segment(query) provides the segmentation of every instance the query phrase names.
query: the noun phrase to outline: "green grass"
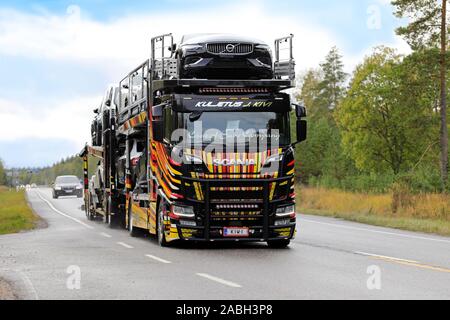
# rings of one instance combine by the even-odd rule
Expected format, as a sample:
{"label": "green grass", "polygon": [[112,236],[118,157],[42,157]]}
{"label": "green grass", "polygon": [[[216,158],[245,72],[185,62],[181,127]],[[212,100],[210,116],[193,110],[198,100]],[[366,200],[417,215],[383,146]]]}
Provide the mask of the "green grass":
{"label": "green grass", "polygon": [[24,191],[17,192],[14,190],[10,191],[4,187],[0,187],[0,235],[3,234],[16,233],[21,231],[28,230],[35,228],[36,224],[39,219],[32,211],[29,207],[26,200]]}
{"label": "green grass", "polygon": [[299,212],[306,214],[332,217],[365,224],[377,226],[386,227],[403,230],[427,233],[436,234],[444,236],[450,236],[450,222],[445,220],[420,219],[400,217],[386,217],[373,215],[350,213],[329,212],[322,210],[306,209],[299,206]]}
{"label": "green grass", "polygon": [[411,196],[407,205],[399,208],[398,212],[393,213],[391,207],[392,195],[388,194],[376,195],[368,193],[356,193],[330,189],[298,187],[297,210],[302,213],[339,218],[351,221],[372,225],[412,231],[436,234],[446,236],[450,236],[450,199],[448,195],[424,194]]}

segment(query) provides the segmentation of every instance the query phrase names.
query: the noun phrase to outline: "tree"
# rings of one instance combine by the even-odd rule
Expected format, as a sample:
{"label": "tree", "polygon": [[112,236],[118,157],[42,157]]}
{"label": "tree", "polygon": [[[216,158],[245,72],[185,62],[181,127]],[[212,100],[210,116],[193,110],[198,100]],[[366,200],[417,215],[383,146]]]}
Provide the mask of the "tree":
{"label": "tree", "polygon": [[428,106],[407,98],[411,93],[411,88],[404,82],[404,77],[408,72],[402,63],[401,57],[392,49],[384,47],[379,47],[356,68],[347,94],[336,113],[336,120],[341,130],[344,150],[354,159],[357,167],[362,170],[369,172],[381,172],[389,170],[396,175],[413,165],[419,159],[429,142],[430,114]]}
{"label": "tree", "polygon": [[342,57],[339,53],[337,47],[333,47],[329,52],[326,57],[324,62],[320,65],[323,75],[323,80],[319,83],[320,95],[325,102],[330,110],[334,110],[338,105],[345,91],[344,85],[347,75],[343,70],[344,64],[343,66]]}
{"label": "tree", "polygon": [[6,173],[3,162],[0,158],[0,185],[6,185],[7,180],[6,175]]}
{"label": "tree", "polygon": [[298,98],[302,101],[303,105],[307,108],[308,113],[308,117],[313,118],[328,113],[328,108],[321,98],[319,85],[323,78],[322,74],[320,70],[311,69],[306,73],[301,82],[302,83],[299,94]]}
{"label": "tree", "polygon": [[397,33],[403,36],[413,49],[417,50],[429,47],[438,47],[440,42],[440,119],[440,147],[441,155],[440,159],[441,165],[441,177],[443,189],[446,189],[448,178],[448,139],[447,116],[447,87],[446,83],[447,63],[447,48],[448,44],[447,37],[447,0],[395,0],[391,3],[397,8],[395,13],[399,18],[407,17],[412,21],[405,27],[401,27],[397,29]]}
{"label": "tree", "polygon": [[445,4],[445,1],[439,0],[395,0],[391,2],[395,9],[395,15],[400,18],[408,18],[410,21],[408,25],[397,29],[397,34],[404,37],[414,50],[419,50],[425,47],[438,47],[441,38],[442,26],[441,16],[443,8],[441,4]]}
{"label": "tree", "polygon": [[298,172],[303,181],[308,182],[312,177],[320,179],[325,176],[329,176],[338,181],[344,177],[348,171],[349,167],[354,168],[353,163],[344,154],[342,150],[340,133],[333,118],[332,113],[330,109],[331,101],[338,103],[343,95],[342,83],[337,78],[341,79],[342,66],[336,50],[332,50],[333,54],[333,58],[327,58],[326,66],[319,69],[312,69],[307,72],[302,79],[299,98],[307,108],[309,121],[308,130],[308,140],[298,146],[299,152],[296,153],[297,162],[300,166]]}

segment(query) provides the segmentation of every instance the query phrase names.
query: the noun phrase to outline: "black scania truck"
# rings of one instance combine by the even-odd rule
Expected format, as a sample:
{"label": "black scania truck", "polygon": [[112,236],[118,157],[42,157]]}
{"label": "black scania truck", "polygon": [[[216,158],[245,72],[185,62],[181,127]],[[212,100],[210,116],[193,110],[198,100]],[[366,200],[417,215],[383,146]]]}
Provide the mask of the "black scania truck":
{"label": "black scania truck", "polygon": [[[103,216],[107,223],[124,225],[132,236],[145,232],[155,235],[160,245],[165,246],[181,241],[263,241],[274,247],[285,247],[296,234],[294,147],[306,139],[306,109],[292,103],[287,90],[295,86],[295,66],[292,51],[292,36],[275,40],[274,57],[270,46],[260,41],[233,35],[201,34],[185,36],[178,47],[174,44],[172,34],[151,38],[151,58],[133,70],[120,82],[112,95],[105,95],[106,114],[101,116],[108,119],[96,135],[102,137],[102,146],[86,146],[81,154],[85,161],[85,206],[88,217]],[[98,158],[104,182],[94,188],[90,187],[87,171],[88,155]],[[291,137],[291,122],[296,133]],[[93,194],[102,201],[93,202]]]}

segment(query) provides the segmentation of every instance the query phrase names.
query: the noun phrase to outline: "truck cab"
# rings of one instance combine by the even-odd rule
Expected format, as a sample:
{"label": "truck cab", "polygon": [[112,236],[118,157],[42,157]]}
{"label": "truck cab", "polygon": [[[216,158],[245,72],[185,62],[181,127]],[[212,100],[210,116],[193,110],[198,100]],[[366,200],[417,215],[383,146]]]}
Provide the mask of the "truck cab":
{"label": "truck cab", "polygon": [[[294,145],[306,139],[306,124],[302,117],[306,116],[306,111],[300,106],[295,106],[297,118],[292,113],[292,105],[288,94],[279,92],[275,82],[274,87],[220,88],[197,89],[186,94],[185,89],[172,93],[169,102],[153,107],[153,138],[157,144],[153,150],[153,169],[162,186],[160,209],[168,214],[158,212],[161,220],[160,226],[170,226],[160,232],[165,238],[160,241],[184,240],[205,241],[266,241],[272,246],[286,246],[295,235],[296,223],[294,175],[295,175]],[[297,137],[291,135],[291,121],[296,123]]]}

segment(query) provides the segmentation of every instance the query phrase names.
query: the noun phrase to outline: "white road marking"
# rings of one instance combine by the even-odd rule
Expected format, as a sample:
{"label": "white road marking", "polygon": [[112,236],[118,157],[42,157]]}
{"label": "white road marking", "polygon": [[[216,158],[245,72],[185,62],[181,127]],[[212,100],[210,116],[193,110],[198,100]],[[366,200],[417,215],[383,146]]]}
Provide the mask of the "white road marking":
{"label": "white road marking", "polygon": [[55,212],[67,218],[72,220],[89,229],[93,229],[95,228],[83,222],[78,219],[71,216],[62,212],[54,207],[51,202],[42,197],[39,191],[37,191],[37,194],[40,199],[47,203],[50,208]]}
{"label": "white road marking", "polygon": [[117,242],[117,244],[129,249],[135,248],[134,247],[123,242]]}
{"label": "white road marking", "polygon": [[236,288],[241,288],[242,286],[236,283],[219,278],[205,273],[196,273],[196,275],[222,284],[225,285]]}
{"label": "white road marking", "polygon": [[[0,274],[8,280],[12,277],[13,282],[22,282],[23,286],[17,285],[20,288],[17,288],[21,299],[30,300],[39,300],[39,297],[35,288],[29,277],[22,271],[17,269],[0,269]],[[25,297],[23,296],[25,293]]]}
{"label": "white road marking", "polygon": [[18,272],[20,276],[23,280],[25,284],[28,289],[29,293],[30,291],[34,297],[34,300],[39,300],[39,297],[35,288],[30,279],[24,272],[20,271],[18,271]]}
{"label": "white road marking", "polygon": [[443,267],[435,266],[427,264],[424,264],[416,261],[397,258],[387,256],[372,254],[361,252],[354,252],[354,253],[363,255],[368,256],[375,259],[381,259],[381,260],[389,262],[408,266],[413,267],[441,272],[450,273],[450,269]]}
{"label": "white road marking", "polygon": [[152,255],[146,254],[145,256],[154,260],[158,261],[162,263],[169,264],[172,262]]}
{"label": "white road marking", "polygon": [[390,232],[378,230],[374,230],[366,228],[355,227],[342,225],[333,223],[329,223],[321,222],[303,218],[300,218],[300,223],[304,221],[304,222],[308,222],[318,224],[336,227],[337,228],[356,230],[369,232],[381,234],[391,235],[395,236],[415,239],[424,240],[434,241],[437,242],[450,243],[450,240],[440,239],[427,237],[417,236],[405,234]]}
{"label": "white road marking", "polygon": [[102,232],[99,234],[107,238],[112,238],[112,236],[106,233]]}
{"label": "white road marking", "polygon": [[419,263],[418,261],[410,260],[399,258],[392,257],[388,256],[374,254],[358,251],[354,251],[355,254],[367,256],[384,259],[398,261],[406,262],[411,263]]}

